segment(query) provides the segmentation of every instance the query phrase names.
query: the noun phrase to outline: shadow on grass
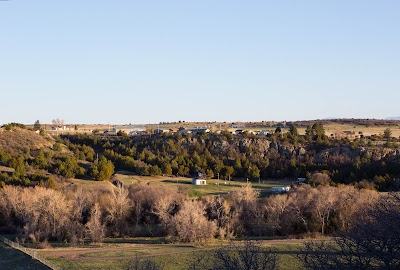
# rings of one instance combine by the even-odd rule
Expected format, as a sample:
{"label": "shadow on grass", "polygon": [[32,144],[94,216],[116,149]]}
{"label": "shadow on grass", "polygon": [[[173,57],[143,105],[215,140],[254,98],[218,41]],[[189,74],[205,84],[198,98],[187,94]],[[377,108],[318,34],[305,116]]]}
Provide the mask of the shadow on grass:
{"label": "shadow on grass", "polygon": [[181,180],[161,180],[161,182],[166,183],[182,184],[192,185],[193,184],[189,181]]}
{"label": "shadow on grass", "polygon": [[174,242],[171,240],[160,237],[161,238],[108,238],[104,240],[104,243],[115,243],[136,244],[169,244]]}
{"label": "shadow on grass", "polygon": [[[305,254],[305,251],[298,249],[300,250],[281,250],[271,249],[271,253],[279,255],[298,255]],[[324,251],[320,251],[318,252],[313,252],[310,254],[324,254],[328,255],[330,254],[334,255],[338,253],[334,251],[328,252]]]}

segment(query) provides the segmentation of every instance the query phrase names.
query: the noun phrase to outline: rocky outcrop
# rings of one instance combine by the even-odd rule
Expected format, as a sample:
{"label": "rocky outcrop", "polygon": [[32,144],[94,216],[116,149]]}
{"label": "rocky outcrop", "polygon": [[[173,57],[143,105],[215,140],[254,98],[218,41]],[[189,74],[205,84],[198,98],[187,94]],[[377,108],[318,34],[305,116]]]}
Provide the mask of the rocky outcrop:
{"label": "rocky outcrop", "polygon": [[[309,154],[313,159],[314,163],[319,164],[323,164],[340,160],[345,163],[352,162],[356,157],[372,159],[378,161],[385,158],[392,159],[398,158],[400,155],[400,150],[398,149],[377,147],[360,147],[355,149],[345,146],[338,146],[317,151],[314,150],[310,152],[309,145],[298,145],[296,146],[287,142],[283,143],[271,141],[265,138],[246,138],[234,139],[229,141],[213,138],[211,142],[214,151],[225,154],[232,153],[241,153],[246,154],[250,153],[257,155],[261,158],[273,153],[285,158],[289,159],[295,156],[302,156]],[[200,138],[193,137],[189,139],[182,139],[187,147],[195,143],[203,144],[207,144],[207,140]]]}

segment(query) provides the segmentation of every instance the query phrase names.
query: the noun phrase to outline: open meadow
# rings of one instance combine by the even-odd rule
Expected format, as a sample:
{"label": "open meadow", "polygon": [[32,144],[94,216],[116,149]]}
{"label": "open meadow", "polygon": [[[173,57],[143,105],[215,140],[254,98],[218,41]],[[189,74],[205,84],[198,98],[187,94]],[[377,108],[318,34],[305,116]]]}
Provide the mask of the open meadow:
{"label": "open meadow", "polygon": [[[383,125],[376,126],[372,125],[371,126],[363,125],[345,124],[334,123],[330,124],[324,124],[325,134],[328,136],[337,132],[348,131],[352,131],[356,133],[354,134],[359,134],[360,132],[365,136],[378,135],[383,134],[385,129],[389,128],[392,132],[392,136],[398,138],[400,135],[400,125],[395,126]],[[248,130],[257,130],[259,131],[265,129],[274,131],[276,129],[273,127],[269,128],[263,127],[253,127],[249,128],[242,128]],[[298,127],[298,133],[301,135],[305,135],[306,128]],[[289,127],[285,127],[280,129],[285,133],[289,131]],[[229,131],[234,131],[239,128],[230,128]]]}
{"label": "open meadow", "polygon": [[[75,247],[43,249],[38,252],[51,261],[64,268],[73,270],[84,269],[106,269],[110,270],[123,269],[136,258],[151,260],[163,266],[165,270],[171,270],[188,269],[192,262],[200,257],[207,259],[215,249],[227,244],[227,242],[217,242],[213,244],[206,245],[186,244],[149,244],[147,241],[153,242],[155,240],[137,239],[110,239],[100,246],[85,247],[73,248]],[[266,240],[262,241],[262,246],[266,248],[271,249],[273,253],[277,254],[279,269],[285,270],[294,269],[301,269],[301,262],[294,256],[300,252],[303,243],[309,240],[299,239],[290,239],[286,240]],[[120,243],[111,243],[116,241]]]}
{"label": "open meadow", "polygon": [[[120,171],[115,173],[115,180],[117,180],[127,187],[131,185],[138,186],[163,186],[177,189],[181,192],[185,193],[192,197],[199,197],[209,195],[227,194],[229,192],[241,187],[246,184],[246,179],[233,179],[230,181],[213,179],[207,180],[207,185],[194,185],[191,183],[192,179],[185,177],[155,176],[141,176],[125,171]],[[260,197],[265,197],[269,194],[271,194],[271,188],[273,187],[290,186],[294,179],[284,179],[276,180],[272,179],[262,180],[262,179],[258,182],[253,182],[251,186],[260,192]],[[69,179],[64,186],[74,185],[85,190],[89,190],[93,191],[98,190],[109,190],[114,187],[109,181],[98,181],[75,179]]]}

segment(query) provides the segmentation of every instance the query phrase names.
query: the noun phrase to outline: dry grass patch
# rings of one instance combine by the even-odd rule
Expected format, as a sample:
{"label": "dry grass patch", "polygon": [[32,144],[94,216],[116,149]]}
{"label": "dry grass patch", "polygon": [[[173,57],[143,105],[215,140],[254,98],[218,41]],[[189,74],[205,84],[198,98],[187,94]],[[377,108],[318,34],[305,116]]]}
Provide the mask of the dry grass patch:
{"label": "dry grass patch", "polygon": [[48,136],[42,136],[32,131],[14,127],[11,131],[7,131],[2,128],[0,134],[0,149],[6,152],[10,152],[11,153],[15,151],[20,151],[18,152],[24,151],[27,149],[31,150],[35,150],[43,148],[48,148],[52,147],[54,143],[54,139]]}

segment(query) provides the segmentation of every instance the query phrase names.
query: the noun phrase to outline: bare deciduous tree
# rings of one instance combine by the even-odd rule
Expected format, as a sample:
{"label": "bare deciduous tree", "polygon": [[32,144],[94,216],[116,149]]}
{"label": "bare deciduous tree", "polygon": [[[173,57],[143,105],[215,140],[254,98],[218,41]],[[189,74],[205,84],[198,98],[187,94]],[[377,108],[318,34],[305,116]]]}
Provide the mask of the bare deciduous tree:
{"label": "bare deciduous tree", "polygon": [[131,201],[129,198],[129,193],[127,189],[122,185],[118,185],[116,188],[112,189],[109,198],[108,204],[106,205],[107,217],[108,222],[112,225],[112,232],[119,236],[124,235],[126,228],[126,220],[129,214],[131,206]]}
{"label": "bare deciduous tree", "polygon": [[98,243],[103,241],[105,234],[105,226],[102,222],[102,212],[100,207],[98,203],[95,203],[90,212],[90,219],[86,224],[87,233],[91,241],[95,243]]}
{"label": "bare deciduous tree", "polygon": [[241,187],[236,189],[233,191],[229,193],[229,198],[239,204],[239,203],[244,202],[248,203],[249,202],[253,202],[259,197],[260,193],[260,191],[253,188],[250,182]]}
{"label": "bare deciduous tree", "polygon": [[7,208],[18,220],[23,226],[22,230],[25,236],[34,235],[34,239],[39,240],[37,241],[45,240],[49,237],[54,237],[61,241],[68,236],[68,232],[67,228],[71,219],[71,205],[66,198],[61,192],[40,187],[30,188],[19,188],[6,186],[2,192],[7,204]]}
{"label": "bare deciduous tree", "polygon": [[175,234],[179,240],[186,242],[194,242],[207,241],[213,239],[216,233],[216,226],[215,222],[207,220],[206,216],[205,207],[200,201],[191,200],[187,200],[183,202],[183,203],[181,208],[178,213],[174,216],[172,220],[172,224]]}
{"label": "bare deciduous tree", "polygon": [[267,222],[274,232],[277,230],[278,232],[281,228],[282,222],[282,219],[287,211],[287,209],[291,203],[292,199],[292,198],[285,194],[281,195],[277,195],[266,199],[265,205],[265,209],[267,214]]}
{"label": "bare deciduous tree", "polygon": [[58,127],[60,127],[64,125],[64,120],[57,118],[58,119],[53,119],[52,122],[52,124]]}
{"label": "bare deciduous tree", "polygon": [[216,250],[215,255],[215,266],[211,269],[230,270],[273,270],[277,269],[277,256],[269,250],[262,248],[260,243],[252,241],[246,241],[242,244],[235,244],[231,243],[229,246],[220,248]]}
{"label": "bare deciduous tree", "polygon": [[323,187],[325,186],[320,186],[313,201],[313,208],[315,212],[315,214],[319,221],[320,222],[321,234],[324,234],[327,226],[330,219],[329,219],[333,209],[335,203],[335,199],[334,188],[329,186]]}
{"label": "bare deciduous tree", "polygon": [[304,249],[304,254],[298,255],[305,268],[314,270],[331,269],[400,269],[400,198],[399,194],[393,194],[381,198],[379,202],[373,210],[368,209],[358,216],[359,220],[358,226],[336,239],[335,244],[314,241],[305,244]]}
{"label": "bare deciduous tree", "polygon": [[164,193],[160,196],[156,198],[153,204],[152,209],[152,213],[153,213],[158,216],[162,225],[164,226],[164,232],[167,233],[169,225],[170,225],[173,211],[176,209],[179,197],[176,193],[171,190],[165,189],[164,188]]}
{"label": "bare deciduous tree", "polygon": [[240,223],[239,216],[240,213],[233,208],[231,201],[222,196],[208,196],[203,198],[204,201],[207,206],[208,210],[208,214],[210,219],[215,220],[218,227],[218,237],[222,239],[230,239],[234,238],[235,234],[235,229],[238,225]]}

